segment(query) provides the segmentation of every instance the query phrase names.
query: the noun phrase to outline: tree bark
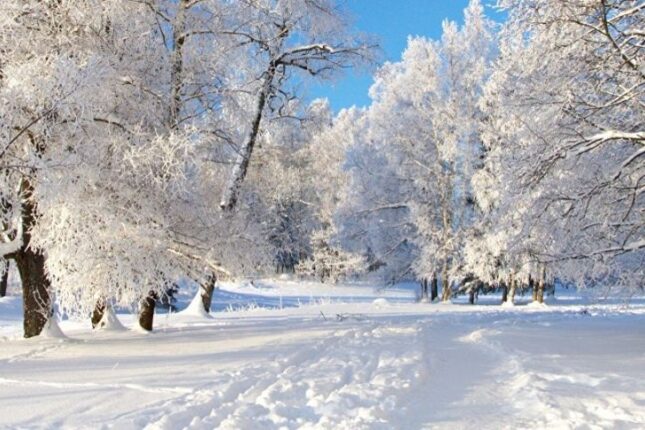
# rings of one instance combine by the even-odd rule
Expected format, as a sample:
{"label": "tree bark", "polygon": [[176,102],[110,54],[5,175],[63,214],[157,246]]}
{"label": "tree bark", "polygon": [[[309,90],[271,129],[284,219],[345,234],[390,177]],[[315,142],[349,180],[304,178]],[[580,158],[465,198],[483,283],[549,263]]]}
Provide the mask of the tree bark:
{"label": "tree bark", "polygon": [[451,298],[451,292],[448,274],[448,263],[444,263],[441,276],[442,280],[442,301],[445,302],[449,301]]}
{"label": "tree bark", "polygon": [[215,274],[212,274],[209,278],[205,284],[200,284],[201,293],[201,297],[204,308],[207,313],[211,313],[210,312],[212,301],[212,296],[216,286],[217,278]]}
{"label": "tree bark", "polygon": [[424,302],[428,302],[429,300],[428,280],[427,278],[423,278],[420,283],[421,289],[421,301]]}
{"label": "tree bark", "polygon": [[95,329],[103,317],[107,308],[106,305],[106,301],[102,299],[99,299],[96,304],[91,317],[92,328]]}
{"label": "tree bark", "polygon": [[153,322],[156,300],[156,294],[152,291],[150,291],[147,296],[140,301],[139,322],[140,327],[147,331],[153,331]]}
{"label": "tree bark", "polygon": [[188,0],[180,0],[177,9],[177,13],[173,25],[173,49],[171,57],[171,74],[170,78],[171,84],[171,93],[169,103],[169,129],[175,129],[179,126],[181,105],[182,104],[181,95],[183,72],[183,48],[186,38],[185,30],[186,10],[189,5]]}
{"label": "tree bark", "polygon": [[475,288],[471,288],[469,291],[469,304],[474,305],[475,303],[475,294],[476,290]]}
{"label": "tree bark", "polygon": [[537,299],[538,303],[544,303],[544,293],[546,281],[546,269],[542,267],[542,270],[540,278],[538,282],[537,295]]}
{"label": "tree bark", "polygon": [[4,272],[0,278],[0,297],[5,297],[7,292],[8,282],[9,266],[7,262],[6,268]]}
{"label": "tree bark", "polygon": [[514,304],[514,300],[516,291],[516,280],[514,274],[511,273],[509,276],[509,282],[508,301],[512,304]]}
{"label": "tree bark", "polygon": [[508,299],[508,287],[506,283],[502,281],[500,284],[500,286],[502,289],[502,303],[506,303]]}
{"label": "tree bark", "polygon": [[533,278],[529,274],[529,278],[528,283],[529,287],[532,291],[532,299],[533,301],[537,301],[538,295],[538,285]]}
{"label": "tree bark", "polygon": [[438,295],[438,283],[437,274],[433,273],[431,281],[430,292],[430,299],[431,301],[435,301],[437,299]]}
{"label": "tree bark", "polygon": [[22,179],[20,192],[22,199],[22,232],[23,236],[22,247],[14,253],[5,257],[15,261],[20,276],[23,293],[23,321],[24,337],[29,338],[39,335],[50,317],[52,312],[52,301],[50,295],[50,283],[46,275],[45,266],[45,257],[40,251],[32,249],[29,245],[31,237],[30,232],[35,223],[36,211],[36,206],[33,200],[33,188],[28,179]]}
{"label": "tree bark", "polygon": [[233,209],[237,203],[238,193],[241,186],[246,176],[250,160],[259,134],[261,122],[267,99],[271,91],[273,81],[276,71],[276,66],[272,62],[267,71],[262,87],[259,92],[255,111],[251,125],[251,129],[239,152],[238,157],[224,190],[220,204],[220,208],[225,211],[229,211]]}
{"label": "tree bark", "polygon": [[16,254],[14,258],[21,278],[23,294],[23,319],[24,337],[27,338],[38,336],[41,332],[51,314],[51,301],[49,290],[50,285],[45,273],[45,258],[42,254],[23,247],[21,251]]}

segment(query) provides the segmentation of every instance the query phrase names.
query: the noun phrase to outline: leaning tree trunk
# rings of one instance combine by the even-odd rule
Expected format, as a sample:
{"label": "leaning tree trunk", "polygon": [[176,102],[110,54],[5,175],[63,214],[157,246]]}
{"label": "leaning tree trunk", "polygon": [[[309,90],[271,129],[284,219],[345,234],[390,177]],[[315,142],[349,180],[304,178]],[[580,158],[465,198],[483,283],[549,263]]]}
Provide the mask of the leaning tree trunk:
{"label": "leaning tree trunk", "polygon": [[260,126],[267,100],[270,94],[276,70],[276,65],[272,62],[266,73],[263,85],[259,92],[255,112],[252,119],[250,132],[239,151],[238,156],[228,181],[225,186],[220,204],[221,209],[227,211],[232,210],[236,204],[239,190],[246,176],[251,157],[260,131]]}
{"label": "leaning tree trunk", "polygon": [[140,327],[147,331],[153,331],[153,322],[156,300],[156,294],[152,291],[150,291],[147,296],[140,301],[139,319],[139,323]]}
{"label": "leaning tree trunk", "polygon": [[438,295],[438,283],[437,274],[433,273],[431,281],[430,292],[430,299],[431,301],[435,301],[437,299]]}
{"label": "leaning tree trunk", "polygon": [[96,304],[91,317],[92,328],[95,329],[103,318],[104,315],[107,308],[105,299],[99,299]]}
{"label": "leaning tree trunk", "polygon": [[9,268],[8,263],[4,272],[0,278],[0,297],[5,297],[7,292]]}
{"label": "leaning tree trunk", "polygon": [[40,334],[51,314],[51,300],[49,292],[49,281],[46,276],[45,269],[45,258],[42,254],[23,247],[21,251],[17,252],[14,258],[21,278],[23,293],[23,310],[24,314],[23,325],[25,338],[36,336]]}
{"label": "leaning tree trunk", "polygon": [[217,279],[216,275],[212,274],[209,278],[205,284],[200,284],[201,297],[204,309],[207,313],[210,313],[211,306],[213,293],[216,285]]}

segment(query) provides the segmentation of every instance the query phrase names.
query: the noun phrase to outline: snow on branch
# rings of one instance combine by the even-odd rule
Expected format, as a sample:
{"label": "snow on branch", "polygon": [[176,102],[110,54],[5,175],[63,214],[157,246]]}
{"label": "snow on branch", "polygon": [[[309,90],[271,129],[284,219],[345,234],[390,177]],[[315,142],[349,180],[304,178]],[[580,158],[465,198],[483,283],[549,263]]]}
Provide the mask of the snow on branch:
{"label": "snow on branch", "polygon": [[586,138],[585,139],[586,145],[577,151],[577,155],[579,155],[594,149],[604,143],[615,140],[627,140],[641,145],[645,145],[645,132],[624,132],[612,130],[605,131]]}
{"label": "snow on branch", "polygon": [[17,216],[12,220],[12,224],[16,225],[14,232],[14,238],[10,239],[10,230],[4,230],[0,235],[2,241],[0,243],[0,256],[4,257],[13,253],[17,252],[23,245],[23,228],[21,216]]}
{"label": "snow on branch", "polygon": [[232,273],[222,266],[217,262],[193,253],[183,251],[177,248],[168,248],[168,251],[173,254],[191,260],[200,262],[204,264],[211,270],[215,273],[220,274],[230,277],[232,277]]}

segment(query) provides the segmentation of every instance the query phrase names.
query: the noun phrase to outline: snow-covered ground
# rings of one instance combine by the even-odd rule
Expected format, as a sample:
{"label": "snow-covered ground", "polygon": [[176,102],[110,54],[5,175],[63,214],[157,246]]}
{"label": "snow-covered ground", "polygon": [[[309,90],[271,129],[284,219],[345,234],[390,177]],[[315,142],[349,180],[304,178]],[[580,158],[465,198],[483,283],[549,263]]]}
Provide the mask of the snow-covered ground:
{"label": "snow-covered ground", "polygon": [[[449,305],[416,303],[411,286],[379,291],[364,285],[334,287],[278,280],[225,285],[217,292],[212,319],[191,311],[156,315],[156,331],[149,334],[135,329],[91,332],[88,322],[62,321],[61,326],[68,338],[21,339],[20,298],[15,295],[0,300],[0,426],[6,428],[301,429],[467,429],[540,428],[549,429],[645,428],[645,297],[634,297],[628,304],[622,300],[600,301],[563,290],[545,307],[520,305],[513,307],[495,306],[499,298],[483,296],[479,306],[468,306],[460,299]],[[119,319],[130,329],[135,324],[132,315],[120,314]]]}

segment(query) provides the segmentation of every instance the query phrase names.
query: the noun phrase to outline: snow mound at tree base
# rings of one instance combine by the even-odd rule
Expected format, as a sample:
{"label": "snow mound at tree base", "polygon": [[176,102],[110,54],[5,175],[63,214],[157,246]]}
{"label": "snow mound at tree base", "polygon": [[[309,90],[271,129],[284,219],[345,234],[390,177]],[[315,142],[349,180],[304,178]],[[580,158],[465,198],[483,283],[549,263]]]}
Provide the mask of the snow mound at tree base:
{"label": "snow mound at tree base", "polygon": [[50,317],[39,336],[39,337],[43,338],[52,339],[68,339],[66,335],[62,331],[55,317]]}
{"label": "snow mound at tree base", "polygon": [[197,292],[188,306],[182,311],[177,314],[178,316],[195,317],[206,319],[211,319],[213,318],[204,308],[201,295],[201,289],[198,289]]}
{"label": "snow mound at tree base", "polygon": [[541,309],[545,309],[548,307],[546,303],[542,303],[535,301],[534,301],[527,304],[527,307],[532,308]]}
{"label": "snow mound at tree base", "polygon": [[106,310],[102,318],[99,322],[95,328],[95,330],[116,331],[125,331],[126,329],[118,319],[113,309],[110,305]]}

